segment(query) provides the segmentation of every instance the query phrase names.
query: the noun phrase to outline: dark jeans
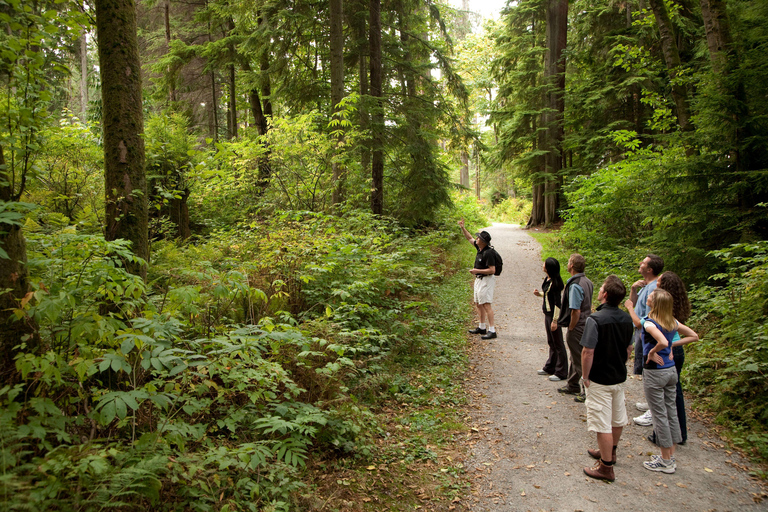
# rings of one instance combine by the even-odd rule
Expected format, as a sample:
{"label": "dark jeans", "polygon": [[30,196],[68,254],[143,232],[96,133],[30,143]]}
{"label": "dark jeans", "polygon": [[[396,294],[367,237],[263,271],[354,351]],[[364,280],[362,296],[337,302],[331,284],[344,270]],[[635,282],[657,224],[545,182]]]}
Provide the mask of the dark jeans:
{"label": "dark jeans", "polygon": [[550,328],[553,319],[552,316],[545,315],[545,328],[547,335],[547,340],[549,347],[549,356],[543,368],[543,370],[550,374],[553,374],[563,380],[567,379],[568,373],[568,362],[566,349],[563,338],[562,329],[559,325],[553,333]]}
{"label": "dark jeans", "polygon": [[582,374],[581,354],[582,348],[580,341],[582,337],[584,329],[584,324],[580,323],[572,330],[569,329],[566,338],[567,345],[571,358],[567,382],[567,388],[572,392],[581,393],[581,385],[580,381]]}
{"label": "dark jeans", "polygon": [[677,411],[683,442],[687,442],[687,430],[685,406],[683,392],[680,381],[680,376],[685,359],[685,352],[683,346],[673,347],[673,353],[674,361],[678,376],[678,380],[676,388],[677,393],[676,402]]}

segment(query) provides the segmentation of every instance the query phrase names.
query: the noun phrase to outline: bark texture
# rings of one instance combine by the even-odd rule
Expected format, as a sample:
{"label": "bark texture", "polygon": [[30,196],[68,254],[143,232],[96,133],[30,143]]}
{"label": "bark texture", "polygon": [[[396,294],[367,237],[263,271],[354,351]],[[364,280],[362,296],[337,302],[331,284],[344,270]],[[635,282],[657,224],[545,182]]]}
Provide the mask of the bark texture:
{"label": "bark texture", "polygon": [[370,92],[376,103],[371,117],[372,121],[373,136],[371,174],[372,178],[371,191],[371,208],[373,214],[382,214],[384,201],[383,176],[384,165],[383,156],[383,141],[384,119],[382,95],[383,95],[383,87],[381,16],[381,5],[380,0],[370,0],[369,8],[370,12],[369,34],[370,54]]}
{"label": "bark texture", "polygon": [[[14,357],[16,352],[14,348],[27,338],[30,346],[36,339],[34,326],[25,320],[16,320],[12,310],[19,307],[19,301],[25,297],[29,289],[25,240],[20,226],[3,224],[0,234],[0,248],[7,253],[8,258],[0,258],[0,383],[6,383],[11,381],[15,371]],[[5,178],[4,173],[0,173],[0,200],[6,202],[17,200],[11,185]],[[1,145],[0,148],[0,170],[6,166]]]}
{"label": "bark texture", "polygon": [[687,88],[676,80],[681,67],[681,61],[673,27],[664,0],[649,0],[650,5],[653,12],[659,28],[662,49],[668,74],[671,81],[671,89],[677,112],[678,122],[681,130],[686,131],[693,129],[690,119]]}
{"label": "bark texture", "polygon": [[[141,71],[137,38],[136,11],[133,0],[95,0],[96,20],[102,87],[103,121],[105,162],[106,216],[106,236],[108,240],[125,239],[131,242],[134,254],[148,261],[149,257],[148,232],[148,201],[144,151]],[[146,267],[130,264],[128,268],[133,273],[146,277]]]}
{"label": "bark texture", "polygon": [[[339,111],[339,105],[344,96],[344,65],[343,52],[344,48],[343,17],[343,0],[330,0],[330,59],[331,81],[331,110],[334,114]],[[339,161],[332,162],[333,186],[332,199],[333,205],[341,203],[343,195],[343,170]],[[343,136],[339,134],[338,143],[342,142]]]}

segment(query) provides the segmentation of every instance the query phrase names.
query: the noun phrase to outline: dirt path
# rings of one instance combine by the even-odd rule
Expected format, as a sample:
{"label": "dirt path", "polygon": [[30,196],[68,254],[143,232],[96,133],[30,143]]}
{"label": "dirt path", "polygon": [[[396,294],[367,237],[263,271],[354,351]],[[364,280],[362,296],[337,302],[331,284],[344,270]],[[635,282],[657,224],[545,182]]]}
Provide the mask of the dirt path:
{"label": "dirt path", "polygon": [[[594,463],[585,450],[596,445],[595,434],[587,432],[585,406],[556,391],[561,383],[551,382],[535,372],[543,366],[547,353],[540,298],[533,296],[533,288],[540,288],[543,277],[538,243],[516,226],[497,224],[487,230],[493,235],[493,244],[504,258],[504,273],[497,282],[494,308],[499,337],[491,342],[474,341],[469,388],[473,397],[468,420],[473,427],[467,438],[470,456],[466,467],[474,482],[471,495],[465,503],[473,511],[666,511],[768,511],[768,498],[761,487],[747,475],[743,458],[724,449],[722,441],[693,419],[689,420],[689,442],[677,450],[678,470],[671,475],[646,471],[641,463],[658,450],[644,438],[652,429],[632,424],[626,428],[619,447],[615,482],[610,484],[585,477],[581,469]],[[642,398],[642,382],[631,378],[627,383],[626,393],[629,417],[640,415],[633,405]]]}

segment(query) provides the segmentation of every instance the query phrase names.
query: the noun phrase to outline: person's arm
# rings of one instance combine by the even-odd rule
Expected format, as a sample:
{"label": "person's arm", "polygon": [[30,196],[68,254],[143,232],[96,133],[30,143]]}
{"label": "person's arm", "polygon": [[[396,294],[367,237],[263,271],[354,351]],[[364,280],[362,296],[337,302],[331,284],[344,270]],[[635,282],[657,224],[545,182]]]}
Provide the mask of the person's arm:
{"label": "person's arm", "polygon": [[569,328],[568,326],[569,331],[575,329],[576,325],[577,325],[580,318],[581,311],[576,309],[571,309],[570,314],[570,319]]}
{"label": "person's arm", "polygon": [[467,240],[474,244],[475,239],[474,238],[470,232],[466,229],[465,224],[463,219],[462,219],[458,221],[458,225],[459,225],[461,229],[463,234]]}
{"label": "person's arm", "polygon": [[653,337],[657,342],[655,346],[651,348],[647,356],[646,362],[654,362],[658,364],[663,364],[664,362],[662,358],[657,352],[667,347],[669,343],[661,331],[651,321],[646,321],[644,324],[645,331]]}
{"label": "person's arm", "polygon": [[676,340],[672,345],[673,347],[678,346],[682,346],[699,340],[699,336],[693,330],[686,326],[678,322],[678,333],[685,335],[678,340]]}
{"label": "person's arm", "polygon": [[582,348],[581,354],[582,370],[582,377],[585,387],[589,388],[591,368],[594,360],[594,352],[598,342],[598,326],[596,322],[592,317],[588,317],[585,322],[584,331],[579,343]]}
{"label": "person's arm", "polygon": [[584,383],[585,387],[589,387],[590,382],[589,377],[594,358],[594,349],[584,347],[581,352],[582,374],[582,379]]}
{"label": "person's arm", "polygon": [[630,298],[625,302],[625,306],[629,314],[636,329],[639,329],[641,326],[641,321],[634,310],[634,303]]}
{"label": "person's arm", "polygon": [[638,295],[638,291],[647,284],[644,279],[640,279],[631,285],[630,296],[629,300],[634,304],[637,304]]}

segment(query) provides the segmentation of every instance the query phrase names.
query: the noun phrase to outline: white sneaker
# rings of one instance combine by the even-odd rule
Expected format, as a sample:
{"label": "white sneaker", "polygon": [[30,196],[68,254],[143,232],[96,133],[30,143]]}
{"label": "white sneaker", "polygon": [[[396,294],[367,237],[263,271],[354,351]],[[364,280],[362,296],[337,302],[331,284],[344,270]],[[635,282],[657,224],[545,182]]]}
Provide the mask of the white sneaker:
{"label": "white sneaker", "polygon": [[549,373],[542,369],[541,369],[537,371],[538,376],[539,375],[549,375]]}
{"label": "white sneaker", "polygon": [[676,470],[676,462],[673,457],[668,464],[664,462],[662,458],[657,455],[653,455],[649,461],[645,461],[643,464],[645,468],[652,471],[661,472],[668,474],[673,474]]}
{"label": "white sneaker", "polygon": [[635,405],[637,410],[641,411],[641,412],[650,410],[649,409],[649,405],[646,403],[648,402],[637,402]]}
{"label": "white sneaker", "polygon": [[561,379],[555,375],[550,375],[548,379],[554,382],[560,381],[563,379]]}
{"label": "white sneaker", "polygon": [[650,409],[640,416],[633,418],[634,423],[640,426],[652,426],[652,418]]}

